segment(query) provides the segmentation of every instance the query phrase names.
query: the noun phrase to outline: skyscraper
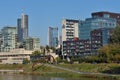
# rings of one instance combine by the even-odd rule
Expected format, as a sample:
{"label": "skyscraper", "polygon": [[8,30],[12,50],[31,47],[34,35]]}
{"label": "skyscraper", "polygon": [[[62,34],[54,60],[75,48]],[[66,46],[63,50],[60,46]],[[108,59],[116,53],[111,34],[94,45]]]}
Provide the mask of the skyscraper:
{"label": "skyscraper", "polygon": [[22,29],[21,24],[21,19],[19,19],[21,18],[17,19],[17,28],[18,38],[18,42],[21,42],[23,39]]}
{"label": "skyscraper", "polygon": [[23,39],[29,38],[28,37],[28,15],[22,14],[21,25],[23,33]]}
{"label": "skyscraper", "polygon": [[53,28],[54,27],[49,27],[48,32],[48,45],[52,47],[57,47],[58,45],[58,28],[57,27]]}
{"label": "skyscraper", "polygon": [[21,42],[25,39],[29,38],[28,37],[28,15],[22,14],[22,17],[17,20],[18,34],[18,41]]}

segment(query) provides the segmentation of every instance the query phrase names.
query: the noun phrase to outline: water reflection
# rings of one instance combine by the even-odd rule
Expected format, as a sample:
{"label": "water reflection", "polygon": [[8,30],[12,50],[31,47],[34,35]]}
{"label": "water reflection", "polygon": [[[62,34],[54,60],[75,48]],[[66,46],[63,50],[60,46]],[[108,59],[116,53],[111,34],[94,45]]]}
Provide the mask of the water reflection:
{"label": "water reflection", "polygon": [[44,77],[36,75],[28,75],[14,74],[0,74],[1,78],[0,76],[0,80],[66,80],[61,78],[56,78]]}

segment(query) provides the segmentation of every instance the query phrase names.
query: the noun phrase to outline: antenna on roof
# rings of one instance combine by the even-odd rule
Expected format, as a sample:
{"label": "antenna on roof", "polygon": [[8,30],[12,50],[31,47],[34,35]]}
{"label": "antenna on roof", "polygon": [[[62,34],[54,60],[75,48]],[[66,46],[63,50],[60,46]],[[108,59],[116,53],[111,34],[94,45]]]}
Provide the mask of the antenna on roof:
{"label": "antenna on roof", "polygon": [[22,14],[24,14],[24,10],[23,6],[21,10]]}

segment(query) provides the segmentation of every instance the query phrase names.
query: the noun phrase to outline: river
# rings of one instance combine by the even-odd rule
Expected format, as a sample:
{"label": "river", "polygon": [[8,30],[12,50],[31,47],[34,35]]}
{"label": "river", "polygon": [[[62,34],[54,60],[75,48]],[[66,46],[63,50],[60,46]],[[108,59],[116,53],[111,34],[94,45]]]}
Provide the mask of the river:
{"label": "river", "polygon": [[26,75],[20,74],[6,73],[0,73],[0,80],[118,80],[116,79],[110,79],[112,78],[106,79],[108,78],[103,79],[89,78],[83,78],[75,79],[71,78],[73,79],[69,78],[64,78],[50,77],[45,77],[38,75]]}
{"label": "river", "polygon": [[17,74],[13,74],[3,73],[5,74],[0,74],[0,80],[91,80],[89,79],[82,79],[84,78],[80,79],[74,79],[66,78],[62,78],[48,77],[44,77],[37,75],[27,75]]}

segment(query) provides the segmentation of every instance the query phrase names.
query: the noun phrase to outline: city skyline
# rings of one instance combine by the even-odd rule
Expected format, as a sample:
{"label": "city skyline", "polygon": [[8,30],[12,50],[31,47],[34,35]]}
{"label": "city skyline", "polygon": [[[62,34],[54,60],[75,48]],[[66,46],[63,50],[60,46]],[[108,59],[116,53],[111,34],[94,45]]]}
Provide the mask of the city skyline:
{"label": "city skyline", "polygon": [[93,12],[106,11],[118,13],[120,13],[120,10],[118,9],[120,1],[117,1],[113,3],[113,1],[107,0],[103,1],[105,0],[97,1],[93,0],[89,1],[86,2],[85,0],[67,1],[63,0],[57,1],[48,1],[46,0],[42,1],[36,0],[38,1],[27,1],[29,0],[23,1],[18,1],[14,0],[12,1],[2,0],[0,4],[1,5],[0,10],[1,10],[0,21],[0,29],[1,29],[5,26],[9,26],[7,25],[13,26],[17,26],[17,18],[19,18],[23,12],[24,13],[28,15],[29,15],[29,35],[32,36],[39,37],[41,42],[41,45],[46,45],[47,43],[47,39],[48,27],[50,26],[54,26],[59,28],[59,29],[61,33],[62,24],[61,26],[62,20],[63,18],[72,19],[76,19],[85,20],[83,19],[87,18],[91,17],[91,13]]}

